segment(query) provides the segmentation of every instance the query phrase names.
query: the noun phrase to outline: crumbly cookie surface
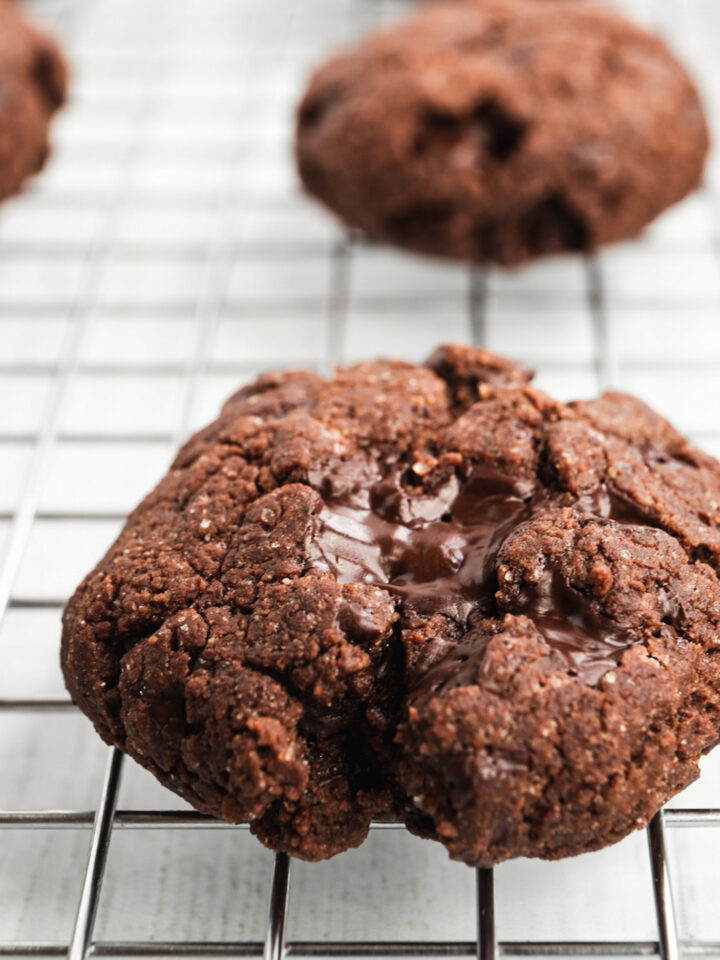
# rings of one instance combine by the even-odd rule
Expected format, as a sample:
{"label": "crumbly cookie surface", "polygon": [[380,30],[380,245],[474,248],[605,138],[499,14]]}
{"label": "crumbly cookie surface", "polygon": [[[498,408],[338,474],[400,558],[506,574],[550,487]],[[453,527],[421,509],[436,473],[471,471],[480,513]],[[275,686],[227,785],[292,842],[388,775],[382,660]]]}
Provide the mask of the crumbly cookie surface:
{"label": "crumbly cookie surface", "polygon": [[48,128],[51,117],[66,98],[67,72],[63,58],[56,43],[25,20],[15,3],[10,0],[0,0],[0,200],[17,192],[28,177],[42,169],[49,153]]}
{"label": "crumbly cookie surface", "polygon": [[658,214],[698,185],[708,147],[708,134],[697,92],[685,71],[661,41],[608,9],[556,0],[451,0],[425,8],[408,20],[372,36],[353,49],[330,60],[314,74],[298,110],[296,148],[299,173],[306,188],[351,226],[373,237],[427,254],[511,265],[545,254],[591,250],[602,244],[633,236]]}
{"label": "crumbly cookie surface", "polygon": [[266,375],[228,400],[219,419],[184,445],[169,473],[133,513],[115,544],[79,587],[64,613],[62,663],[68,689],[106,741],[126,751],[199,809],[236,822],[246,821],[266,845],[308,859],[322,859],[363,841],[372,817],[399,816],[412,831],[444,842],[453,858],[486,865],[517,855],[557,857],[603,846],[645,823],[662,803],[697,776],[697,758],[717,740],[720,727],[720,582],[720,468],[639,401],[617,393],[565,406],[533,388],[527,370],[479,349],[444,346],[423,366],[383,361],[342,369],[330,380],[303,371]]}

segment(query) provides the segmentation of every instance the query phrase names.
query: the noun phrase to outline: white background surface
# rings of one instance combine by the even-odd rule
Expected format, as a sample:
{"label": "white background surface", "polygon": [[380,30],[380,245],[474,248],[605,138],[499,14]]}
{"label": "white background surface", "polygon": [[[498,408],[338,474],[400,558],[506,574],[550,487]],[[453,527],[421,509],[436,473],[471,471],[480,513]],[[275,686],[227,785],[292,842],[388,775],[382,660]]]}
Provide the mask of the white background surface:
{"label": "white background surface", "polygon": [[[223,397],[263,369],[289,365],[321,366],[326,356],[332,243],[340,236],[333,222],[298,194],[290,157],[291,111],[311,64],[379,19],[393,16],[404,7],[375,0],[42,0],[31,7],[64,36],[73,69],[72,99],[54,126],[54,160],[22,196],[3,205],[0,217],[0,562],[18,516],[29,522],[16,570],[11,556],[12,599],[0,627],[0,698],[65,697],[57,663],[60,607],[67,595],[113,539],[123,515],[164,472],[180,431],[212,419]],[[711,451],[720,454],[720,273],[717,157],[709,166],[707,188],[662,218],[641,240],[601,254],[615,385],[640,394]],[[243,831],[114,831],[96,930],[96,939],[261,940],[273,857]],[[474,874],[431,844],[387,830],[373,835],[363,848],[322,865],[295,864],[288,930],[289,939],[472,940],[475,935]],[[599,853],[559,863],[513,862],[496,870],[498,935],[501,940],[657,940],[646,841],[642,833]],[[468,340],[468,271],[363,246],[355,251],[344,361],[385,354],[420,360],[441,340]],[[579,259],[567,258],[489,277],[488,346],[537,366],[539,384],[564,399],[597,392],[585,272]],[[0,709],[0,809],[94,809],[108,753],[87,721],[73,710],[46,714]],[[68,941],[86,861],[88,831],[0,831],[0,941]],[[683,941],[720,941],[717,901],[720,829],[669,830],[670,864]],[[665,32],[692,65],[714,119],[720,99],[720,4],[713,0],[651,0],[623,5],[642,21]],[[176,809],[182,804],[133,764],[127,763],[119,807]],[[720,805],[720,756],[706,760],[706,777],[674,802],[684,807]],[[28,509],[28,478],[43,464],[36,512]]]}

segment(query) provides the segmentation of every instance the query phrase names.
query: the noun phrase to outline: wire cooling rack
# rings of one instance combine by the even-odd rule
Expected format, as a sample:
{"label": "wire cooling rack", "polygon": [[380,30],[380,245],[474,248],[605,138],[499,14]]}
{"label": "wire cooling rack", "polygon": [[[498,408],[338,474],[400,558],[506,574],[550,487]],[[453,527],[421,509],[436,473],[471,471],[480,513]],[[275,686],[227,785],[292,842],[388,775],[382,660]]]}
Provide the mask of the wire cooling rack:
{"label": "wire cooling rack", "polygon": [[[0,210],[0,602],[0,955],[69,957],[258,956],[279,960],[284,952],[306,957],[517,956],[720,956],[716,897],[720,842],[720,764],[708,758],[703,779],[657,816],[647,830],[605,851],[551,865],[526,861],[474,872],[447,862],[443,850],[380,824],[362,848],[323,865],[293,864],[294,894],[289,898],[290,862],[263,850],[246,832],[197,814],[100,741],[66,698],[57,667],[59,615],[68,593],[111,541],[127,511],[160,475],[181,439],[214,415],[222,398],[264,368],[297,365],[328,369],[336,363],[385,353],[419,360],[439,341],[469,341],[522,358],[539,369],[539,383],[561,397],[589,395],[608,383],[640,393],[707,448],[720,454],[720,274],[713,167],[704,190],[667,216],[642,239],[588,260],[568,258],[506,274],[427,263],[345,236],[298,194],[289,157],[290,112],[311,63],[404,5],[375,0],[206,0],[181,4],[173,0],[35,0],[31,10],[63,36],[74,66],[73,98],[56,125],[54,162],[23,196]],[[712,0],[624,4],[636,17],[669,34],[699,75],[713,119],[720,83],[712,42],[720,30],[720,12]]]}

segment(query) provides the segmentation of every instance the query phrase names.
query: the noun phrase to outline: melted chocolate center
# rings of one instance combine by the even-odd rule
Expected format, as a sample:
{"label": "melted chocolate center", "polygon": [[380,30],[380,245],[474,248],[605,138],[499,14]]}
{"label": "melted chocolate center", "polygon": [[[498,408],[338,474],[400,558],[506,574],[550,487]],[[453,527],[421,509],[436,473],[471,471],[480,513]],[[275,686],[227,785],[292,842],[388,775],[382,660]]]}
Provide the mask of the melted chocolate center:
{"label": "melted chocolate center", "polygon": [[361,582],[385,586],[423,614],[443,613],[463,623],[474,609],[487,616],[493,611],[495,583],[494,560],[506,535],[530,515],[528,505],[529,491],[488,467],[477,468],[461,486],[454,475],[435,494],[412,496],[402,483],[402,468],[395,468],[387,476],[371,478],[363,471],[355,479],[347,468],[320,485],[325,502],[314,543],[313,563],[331,571],[340,583]]}
{"label": "melted chocolate center", "polygon": [[[476,612],[482,617],[496,616],[496,555],[509,534],[547,504],[533,498],[532,488],[489,466],[477,465],[462,483],[454,475],[432,494],[422,493],[403,483],[406,468],[394,466],[384,477],[370,460],[342,462],[330,472],[314,471],[308,479],[324,498],[311,548],[311,564],[331,572],[339,582],[376,584],[396,594],[403,604],[427,615],[441,612],[466,626],[470,614]],[[570,587],[559,572],[548,566],[538,583],[526,592],[526,603],[512,612],[527,615],[568,667],[592,685],[617,663],[621,652],[631,641],[612,621],[596,612],[582,594]],[[581,511],[623,522],[643,522],[631,507],[603,488],[575,505]],[[446,659],[458,664],[468,658],[458,648],[458,657],[451,652]]]}

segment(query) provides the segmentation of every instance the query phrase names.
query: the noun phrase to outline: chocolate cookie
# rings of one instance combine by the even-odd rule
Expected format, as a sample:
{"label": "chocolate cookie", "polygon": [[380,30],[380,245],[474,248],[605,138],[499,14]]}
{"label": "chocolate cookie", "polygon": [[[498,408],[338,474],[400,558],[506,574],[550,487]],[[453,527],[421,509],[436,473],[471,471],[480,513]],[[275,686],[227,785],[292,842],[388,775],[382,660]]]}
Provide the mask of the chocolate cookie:
{"label": "chocolate cookie", "polygon": [[373,237],[427,254],[512,265],[543,254],[591,250],[602,244],[633,236],[662,211],[698,185],[708,147],[708,132],[696,89],[663,42],[609,10],[565,0],[453,0],[425,8],[409,20],[377,34],[318,69],[298,109],[296,148],[299,171],[305,187],[350,225]]}
{"label": "chocolate cookie", "polygon": [[49,122],[53,114],[64,101],[67,81],[67,72],[63,58],[55,42],[27,22],[15,4],[9,0],[0,0],[0,200],[18,191],[25,180],[43,167],[49,152],[48,132]]}
{"label": "chocolate cookie", "polygon": [[68,689],[106,741],[123,749],[199,809],[231,821],[246,821],[266,845],[307,859],[325,858],[362,841],[373,817],[399,816],[411,830],[444,842],[454,858],[486,865],[517,855],[557,857],[603,846],[646,823],[665,800],[696,778],[698,757],[719,738],[720,718],[720,464],[691,447],[669,424],[632,397],[610,393],[595,401],[563,405],[532,388],[528,371],[479,349],[445,346],[422,367],[396,362],[359,363],[328,380],[302,371],[266,375],[228,400],[219,419],[184,445],[168,475],[132,514],[118,540],[74,594],[64,614],[62,664]]}

